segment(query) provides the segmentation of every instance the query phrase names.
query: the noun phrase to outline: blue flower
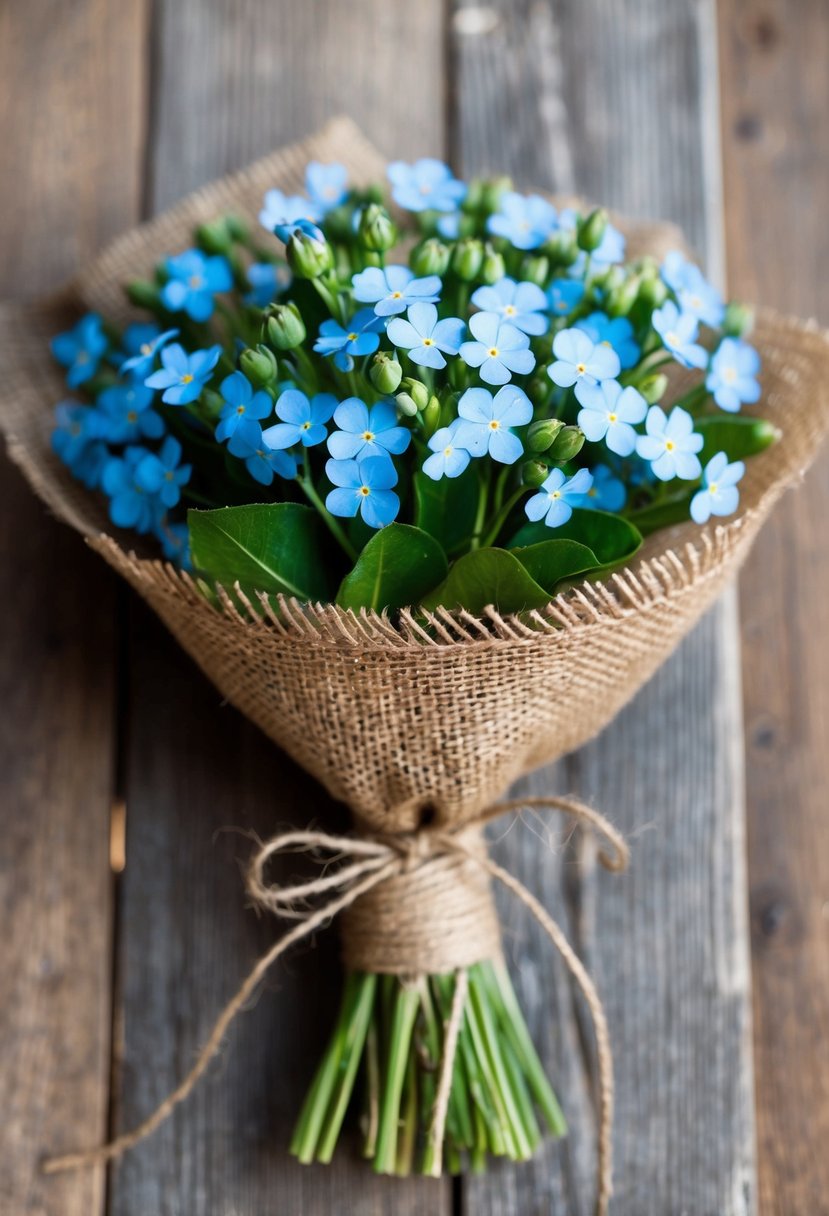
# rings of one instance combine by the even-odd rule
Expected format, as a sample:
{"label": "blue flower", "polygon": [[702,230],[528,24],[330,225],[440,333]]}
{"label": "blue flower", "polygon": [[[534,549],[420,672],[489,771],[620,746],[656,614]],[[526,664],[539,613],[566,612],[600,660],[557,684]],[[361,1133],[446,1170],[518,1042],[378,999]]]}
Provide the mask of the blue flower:
{"label": "blue flower", "polygon": [[709,360],[707,350],[695,342],[698,332],[698,321],[692,313],[681,313],[674,302],[668,301],[660,308],[655,310],[652,315],[653,327],[660,337],[664,346],[679,363],[688,368],[704,368]]}
{"label": "blue flower", "polygon": [[165,390],[162,397],[163,402],[175,405],[187,404],[197,399],[207,381],[212,378],[212,373],[222,354],[222,348],[218,345],[188,354],[180,344],[174,344],[163,349],[161,353],[162,368],[151,375],[144,382],[147,387]]}
{"label": "blue flower", "polygon": [[387,334],[394,346],[407,350],[410,359],[416,364],[439,369],[446,366],[446,360],[441,352],[456,355],[460,348],[465,328],[464,322],[458,318],[447,318],[439,321],[436,307],[430,303],[415,303],[407,309],[407,319],[396,317],[388,323]]}
{"label": "blue flower", "polygon": [[636,452],[641,458],[650,462],[653,473],[663,482],[674,479],[695,480],[701,475],[701,465],[697,454],[703,446],[703,436],[693,431],[693,417],[686,411],[677,405],[668,417],[660,406],[651,406],[646,417],[646,435],[637,437]]}
{"label": "blue flower", "polygon": [[411,437],[410,431],[405,427],[397,425],[397,414],[394,406],[388,402],[381,401],[370,408],[358,398],[352,397],[339,404],[334,413],[334,422],[339,429],[328,437],[328,450],[336,460],[363,459],[388,453],[401,454],[408,447]]}
{"label": "blue flower", "polygon": [[305,394],[293,387],[282,392],[276,403],[276,414],[282,421],[266,429],[262,436],[269,447],[280,450],[290,448],[297,444],[307,448],[323,443],[327,435],[326,423],[330,421],[338,402],[334,395],[323,393],[314,395],[310,400]]}
{"label": "blue flower", "polygon": [[284,263],[261,262],[252,264],[246,269],[246,277],[252,289],[244,298],[246,302],[264,308],[289,287],[292,281],[292,277],[289,267]]}
{"label": "blue flower", "polygon": [[259,223],[270,232],[275,232],[278,227],[291,226],[302,220],[317,222],[323,218],[323,213],[318,203],[299,195],[287,196],[276,188],[266,191],[263,207],[259,214]]}
{"label": "blue flower", "polygon": [[599,442],[604,439],[609,450],[620,456],[627,456],[634,452],[637,437],[633,427],[645,419],[648,408],[646,401],[636,389],[631,386],[624,388],[615,380],[606,380],[594,388],[586,398],[577,418],[578,424],[589,442]]}
{"label": "blue flower", "polygon": [[163,418],[150,407],[154,399],[153,390],[137,383],[114,384],[102,391],[97,398],[96,407],[100,437],[114,443],[131,443],[143,438],[157,439],[161,437],[165,429]]}
{"label": "blue flower", "polygon": [[197,249],[192,249],[166,259],[166,268],[169,278],[160,293],[161,302],[169,311],[183,311],[193,320],[199,322],[207,321],[214,311],[214,294],[231,290],[233,283],[233,276],[227,259],[221,255],[207,256]]}
{"label": "blue flower", "polygon": [[189,542],[189,530],[187,524],[182,522],[170,522],[165,514],[155,523],[155,534],[161,543],[163,555],[167,560],[175,562],[180,568],[187,570],[192,569],[192,563]]}
{"label": "blue flower", "polygon": [[635,366],[640,356],[640,349],[633,337],[633,326],[627,317],[609,318],[604,312],[596,311],[576,322],[574,326],[586,333],[594,343],[606,343],[611,346],[619,357],[621,369],[626,370]]}
{"label": "blue flower", "polygon": [[678,249],[667,253],[661,269],[661,276],[677,297],[681,310],[692,314],[701,322],[711,327],[719,326],[723,320],[725,309],[721,293],[707,281],[699,268],[691,262]]}
{"label": "blue flower", "polygon": [[437,222],[437,231],[445,240],[456,240],[459,238],[461,229],[461,212],[458,211],[450,213],[445,213],[440,216]]}
{"label": "blue flower", "polygon": [[171,329],[162,333],[159,326],[152,324],[133,323],[125,331],[123,341],[124,348],[128,356],[120,365],[121,374],[129,374],[134,381],[143,382],[151,373],[156,354],[179,333],[178,329]]}
{"label": "blue flower", "polygon": [[267,486],[272,483],[275,474],[289,480],[295,478],[297,466],[295,458],[287,452],[270,448],[264,438],[260,423],[254,419],[249,418],[243,420],[231,436],[228,445],[228,450],[232,455],[245,461],[247,472],[259,483]]}
{"label": "blue flower", "polygon": [[306,188],[313,204],[318,208],[322,216],[342,203],[347,195],[347,169],[340,163],[324,163],[313,161],[307,165],[305,178]]}
{"label": "blue flower", "polygon": [[592,476],[585,468],[580,469],[568,480],[561,468],[554,468],[536,493],[525,503],[525,513],[535,523],[543,518],[546,525],[552,528],[561,526],[571,518],[573,507],[581,506],[592,485]]}
{"label": "blue flower", "polygon": [[126,447],[122,458],[114,457],[110,458],[103,469],[101,481],[104,491],[110,496],[109,513],[112,521],[117,527],[132,528],[141,533],[149,532],[153,524],[153,498],[136,480],[137,467],[148,453],[146,449],[139,447]]}
{"label": "blue flower", "polygon": [[515,192],[508,191],[501,196],[498,212],[488,217],[487,226],[489,233],[506,238],[517,248],[524,250],[534,249],[542,245],[557,227],[557,213],[555,207],[540,195],[524,196]]}
{"label": "blue flower", "polygon": [[494,397],[488,390],[481,388],[470,388],[463,393],[458,404],[459,421],[454,436],[455,444],[477,457],[488,453],[492,459],[504,464],[514,464],[523,454],[523,444],[508,428],[524,425],[531,421],[533,412],[530,400],[522,390],[513,386],[504,386]]}
{"label": "blue flower", "polygon": [[354,365],[354,356],[362,356],[373,353],[379,345],[378,331],[382,330],[383,322],[370,308],[358,310],[345,328],[334,319],[328,319],[322,322],[317,339],[313,346],[314,351],[327,357],[333,356],[335,365],[343,371],[350,371]]}
{"label": "blue flower", "polygon": [[398,160],[388,165],[387,174],[392,186],[392,197],[398,205],[409,211],[418,212],[429,210],[444,212],[454,212],[467,194],[466,184],[455,178],[447,164],[433,158],[423,158],[410,165]]}
{"label": "blue flower", "polygon": [[394,264],[383,269],[371,267],[354,275],[352,280],[355,299],[360,302],[374,304],[374,313],[383,317],[401,313],[411,304],[416,302],[433,303],[438,301],[442,283],[438,276],[432,275],[417,279],[409,268]]}
{"label": "blue flower", "polygon": [[575,394],[578,401],[585,406],[594,394],[590,391],[603,381],[616,378],[620,370],[620,360],[618,354],[603,342],[596,343],[581,329],[569,328],[559,332],[555,337],[552,350],[557,360],[548,367],[548,374],[555,384],[561,387],[575,386]]}
{"label": "blue flower", "polygon": [[625,485],[607,465],[600,464],[594,467],[591,471],[593,483],[584,496],[582,501],[574,504],[581,507],[612,512],[618,512],[624,507],[627,496]]}
{"label": "blue flower", "polygon": [[56,425],[51,436],[52,449],[62,462],[68,466],[73,473],[83,460],[90,444],[99,437],[96,412],[88,406],[71,401],[64,401],[57,406],[55,412]]}
{"label": "blue flower", "polygon": [[397,484],[397,473],[389,455],[370,456],[362,461],[329,459],[326,465],[326,474],[336,488],[329,492],[326,499],[326,508],[335,516],[350,518],[355,517],[359,511],[365,523],[372,528],[379,529],[392,522],[398,514],[400,503],[399,497],[391,488]]}
{"label": "blue flower", "polygon": [[469,465],[471,457],[469,451],[457,445],[456,436],[459,422],[457,418],[450,426],[441,428],[435,432],[428,442],[428,447],[433,454],[426,459],[422,467],[423,472],[433,480],[440,480],[443,476],[454,478],[462,474]]}
{"label": "blue flower", "polygon": [[96,373],[102,356],[107,348],[107,339],[103,331],[101,317],[94,312],[85,316],[70,330],[54,337],[51,342],[52,354],[61,365],[67,368],[67,383],[70,388],[75,388],[87,381]]}
{"label": "blue flower", "polygon": [[564,279],[560,278],[553,281],[548,290],[547,300],[550,309],[556,316],[566,316],[579,304],[584,294],[584,284],[576,279]]}
{"label": "blue flower", "polygon": [[754,403],[759,399],[761,389],[756,377],[760,369],[760,355],[749,343],[733,338],[724,338],[712,359],[709,373],[706,379],[706,388],[712,393],[717,404],[725,411],[734,413],[739,412],[742,403]]}
{"label": "blue flower", "polygon": [[484,312],[498,314],[500,318],[525,333],[536,336],[544,334],[548,327],[548,320],[544,313],[547,307],[547,299],[542,289],[532,282],[516,282],[513,278],[505,277],[491,286],[482,286],[472,294],[471,303]]}
{"label": "blue flower", "polygon": [[220,387],[221,394],[226,404],[221,411],[215,433],[217,441],[222,442],[229,439],[243,419],[264,420],[273,412],[273,403],[269,395],[264,391],[254,392],[253,387],[245,375],[239,370],[224,378]]}
{"label": "blue flower", "polygon": [[167,436],[158,454],[148,453],[139,461],[136,467],[134,477],[136,485],[149,494],[154,495],[164,507],[170,509],[177,505],[181,496],[181,487],[189,481],[192,470],[191,464],[181,464],[182,446],[173,436]]}
{"label": "blue flower", "polygon": [[469,327],[476,340],[464,342],[460,348],[460,356],[467,365],[479,368],[480,378],[488,384],[499,385],[506,384],[511,378],[512,373],[527,374],[535,367],[535,357],[529,347],[529,337],[513,325],[502,321],[497,313],[477,313],[470,318]]}
{"label": "blue flower", "polygon": [[733,514],[736,510],[739,502],[739,493],[736,483],[744,476],[745,466],[741,460],[729,464],[727,454],[719,451],[706,465],[703,476],[703,487],[692,498],[690,509],[692,519],[699,524],[705,524],[711,515],[726,516]]}

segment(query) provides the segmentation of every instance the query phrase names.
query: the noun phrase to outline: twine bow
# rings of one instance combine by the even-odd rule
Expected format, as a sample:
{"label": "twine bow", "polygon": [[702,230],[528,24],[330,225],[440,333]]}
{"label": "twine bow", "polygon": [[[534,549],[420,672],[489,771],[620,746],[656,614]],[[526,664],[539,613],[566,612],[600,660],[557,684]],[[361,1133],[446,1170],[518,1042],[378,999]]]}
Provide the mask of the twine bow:
{"label": "twine bow", "polygon": [[[43,1172],[54,1173],[113,1160],[152,1134],[191,1092],[218,1051],[227,1030],[278,958],[295,944],[337,916],[373,888],[436,857],[460,855],[475,863],[510,891],[524,904],[554,945],[582,993],[590,1011],[596,1040],[599,1075],[599,1112],[597,1146],[597,1216],[605,1216],[612,1189],[613,1070],[609,1034],[604,1010],[593,982],[559,925],[530,891],[509,872],[465,841],[464,836],[472,825],[374,838],[335,835],[316,831],[290,830],[262,844],[253,858],[246,877],[246,888],[253,903],[279,916],[297,921],[257,962],[219,1016],[189,1073],[146,1120],[132,1130],[99,1147],[46,1160]],[[550,796],[517,799],[496,804],[477,817],[476,828],[507,812],[530,809],[562,811],[589,825],[611,848],[599,852],[600,863],[611,872],[625,869],[630,853],[622,835],[600,814],[575,798]],[[434,1147],[441,1146],[465,995],[465,970],[459,973],[444,1042],[444,1050],[429,1135]],[[269,881],[265,872],[272,857],[289,852],[323,853],[345,861],[338,869],[304,882],[282,887]],[[308,902],[326,897],[314,907]]]}

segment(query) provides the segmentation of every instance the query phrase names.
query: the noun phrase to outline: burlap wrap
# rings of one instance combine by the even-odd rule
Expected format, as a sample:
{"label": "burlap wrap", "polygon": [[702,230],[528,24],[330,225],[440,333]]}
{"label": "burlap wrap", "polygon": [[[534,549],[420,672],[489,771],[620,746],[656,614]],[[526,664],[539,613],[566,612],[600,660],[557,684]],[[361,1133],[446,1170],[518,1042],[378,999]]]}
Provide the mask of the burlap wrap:
{"label": "burlap wrap", "polygon": [[[257,603],[255,620],[244,619],[222,595],[223,609],[209,604],[186,574],[131,552],[132,536],[113,536],[102,503],[71,478],[49,449],[53,405],[66,395],[62,374],[49,357],[47,340],[80,310],[92,307],[117,320],[129,316],[120,284],[146,274],[163,254],[188,246],[193,224],[229,209],[254,218],[266,187],[300,190],[305,163],[312,158],[344,161],[358,183],[383,176],[383,160],[350,122],[338,118],[317,135],[196,192],[168,212],[117,240],[56,298],[27,306],[7,305],[0,308],[0,419],[12,456],[42,499],[108,560],[152,606],[224,695],[352,809],[360,827],[385,833],[417,829],[425,814],[440,825],[469,822],[523,773],[577,747],[603,727],[656,669],[732,577],[777,497],[800,479],[829,423],[829,345],[818,327],[761,312],[754,339],[763,357],[763,395],[758,410],[783,432],[779,444],[749,463],[738,516],[701,529],[689,523],[655,535],[629,569],[567,591],[523,620],[489,611],[481,618],[438,610],[427,633],[407,611],[397,624],[380,615],[283,600],[277,612]],[[662,252],[682,239],[670,225],[626,224],[630,252]]]}

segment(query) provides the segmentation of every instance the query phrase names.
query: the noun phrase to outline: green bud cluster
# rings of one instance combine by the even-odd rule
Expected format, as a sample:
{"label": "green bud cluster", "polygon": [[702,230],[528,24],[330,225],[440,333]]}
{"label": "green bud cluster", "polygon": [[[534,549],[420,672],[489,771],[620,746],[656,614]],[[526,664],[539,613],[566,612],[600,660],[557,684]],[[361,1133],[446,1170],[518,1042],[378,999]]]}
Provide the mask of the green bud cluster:
{"label": "green bud cluster", "polygon": [[263,335],[272,346],[279,350],[290,350],[299,347],[307,336],[304,322],[297,306],[293,302],[285,304],[272,304],[265,311],[263,322]]}

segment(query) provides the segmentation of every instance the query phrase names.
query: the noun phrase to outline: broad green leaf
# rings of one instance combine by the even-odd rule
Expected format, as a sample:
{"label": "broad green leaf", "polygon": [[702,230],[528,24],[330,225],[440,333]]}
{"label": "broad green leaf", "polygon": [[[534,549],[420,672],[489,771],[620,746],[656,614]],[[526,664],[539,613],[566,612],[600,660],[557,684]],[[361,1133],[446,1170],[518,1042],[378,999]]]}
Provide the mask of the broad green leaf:
{"label": "broad green leaf", "polygon": [[395,609],[419,604],[425,595],[446,578],[448,567],[444,552],[436,540],[421,529],[405,524],[393,523],[376,532],[363,549],[353,569],[343,580],[337,596],[337,604],[346,608]]}
{"label": "broad green leaf", "polygon": [[553,531],[555,539],[572,540],[591,549],[597,559],[596,568],[605,568],[630,559],[638,550],[642,542],[642,536],[634,525],[621,516],[606,512],[575,507],[569,521],[551,531],[542,521],[525,523],[509,542],[508,548],[512,550],[549,540]]}
{"label": "broad green leaf", "polygon": [[729,461],[746,459],[763,451],[776,441],[780,436],[779,430],[767,420],[748,416],[729,416],[718,415],[704,417],[696,421],[694,430],[703,435],[704,443],[699,455],[703,465],[721,450],[727,454]]}
{"label": "broad green leaf", "polygon": [[473,532],[478,504],[479,480],[475,462],[472,462],[460,477],[454,478],[441,478],[437,482],[419,470],[414,476],[415,506],[414,522],[420,528],[438,540],[446,553],[451,553],[468,542]]}
{"label": "broad green leaf", "polygon": [[550,539],[512,551],[533,579],[549,593],[553,594],[557,584],[597,568],[600,564],[594,552],[588,547],[575,541],[566,539]]}
{"label": "broad green leaf", "polygon": [[273,503],[220,508],[215,510],[189,510],[188,517],[193,564],[199,572],[229,589],[238,581],[247,595],[256,591],[287,594],[305,600],[327,600],[331,598],[330,571],[327,537],[321,518],[312,508],[292,503]]}
{"label": "broad green leaf", "polygon": [[696,490],[696,485],[691,491],[687,489],[661,502],[643,508],[631,514],[631,521],[644,537],[663,528],[690,521],[690,502]]}
{"label": "broad green leaf", "polygon": [[500,548],[481,548],[464,555],[453,564],[445,581],[423,600],[423,608],[431,609],[442,606],[448,609],[464,608],[473,613],[478,613],[491,604],[502,612],[517,612],[546,605],[551,598],[550,594],[534,580],[514,554]]}

